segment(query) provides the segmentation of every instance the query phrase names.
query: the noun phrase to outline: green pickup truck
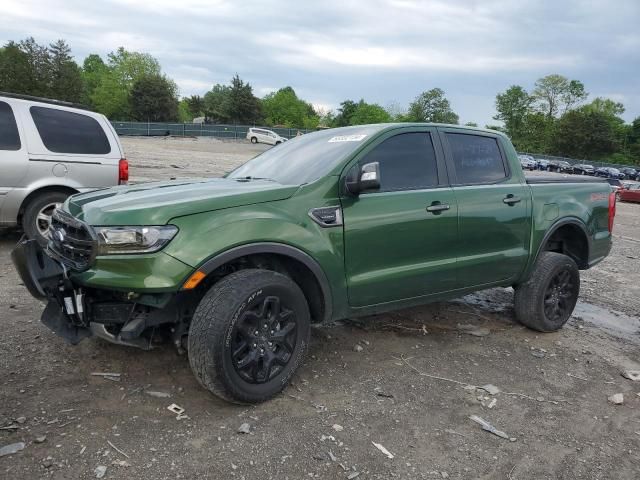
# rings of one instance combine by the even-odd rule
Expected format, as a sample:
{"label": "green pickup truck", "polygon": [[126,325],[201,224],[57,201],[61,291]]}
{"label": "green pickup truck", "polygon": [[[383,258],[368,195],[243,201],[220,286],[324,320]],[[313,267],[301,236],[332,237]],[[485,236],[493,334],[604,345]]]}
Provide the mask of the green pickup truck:
{"label": "green pickup truck", "polygon": [[53,215],[46,250],[34,241],[22,240],[11,254],[26,287],[36,297],[48,301],[41,321],[72,344],[92,335],[119,344],[148,349],[163,340],[172,342],[181,350],[186,349],[193,372],[204,388],[229,401],[244,403],[264,401],[283,389],[303,360],[309,341],[311,324],[371,314],[442,300],[493,287],[514,287],[516,320],[529,327],[544,332],[560,329],[573,312],[579,292],[579,270],[589,268],[604,259],[611,249],[615,196],[606,182],[589,177],[564,177],[552,174],[525,178],[516,153],[508,138],[498,132],[446,125],[420,124],[379,124],[327,130],[301,136],[258,155],[223,178],[162,182],[109,188],[72,196]]}

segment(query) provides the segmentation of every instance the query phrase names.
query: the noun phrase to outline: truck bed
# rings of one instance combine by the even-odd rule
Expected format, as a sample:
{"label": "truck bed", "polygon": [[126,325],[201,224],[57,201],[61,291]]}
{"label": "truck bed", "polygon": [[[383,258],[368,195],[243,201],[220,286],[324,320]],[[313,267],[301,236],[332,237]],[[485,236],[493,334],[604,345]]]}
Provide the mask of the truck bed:
{"label": "truck bed", "polygon": [[599,177],[584,175],[572,175],[555,173],[545,172],[525,172],[525,176],[527,184],[537,184],[560,183],[606,183],[606,179]]}

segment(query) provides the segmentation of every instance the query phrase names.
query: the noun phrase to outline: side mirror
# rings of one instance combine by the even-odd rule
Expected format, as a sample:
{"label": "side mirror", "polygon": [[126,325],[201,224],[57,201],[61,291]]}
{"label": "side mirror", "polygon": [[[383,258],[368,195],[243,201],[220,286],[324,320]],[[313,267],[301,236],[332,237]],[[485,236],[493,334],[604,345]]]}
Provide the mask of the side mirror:
{"label": "side mirror", "polygon": [[354,195],[358,195],[362,192],[368,190],[374,190],[380,188],[380,181],[379,162],[373,162],[362,165],[358,170],[358,165],[354,166],[347,175],[345,184],[348,192]]}

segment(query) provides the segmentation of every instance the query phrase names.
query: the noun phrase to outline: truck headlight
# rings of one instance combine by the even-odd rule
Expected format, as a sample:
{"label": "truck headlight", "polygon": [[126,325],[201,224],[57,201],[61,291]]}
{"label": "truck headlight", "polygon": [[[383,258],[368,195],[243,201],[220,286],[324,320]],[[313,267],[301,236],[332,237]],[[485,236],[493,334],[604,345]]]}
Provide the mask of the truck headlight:
{"label": "truck headlight", "polygon": [[178,227],[171,225],[164,226],[125,226],[103,227],[93,227],[98,238],[98,255],[129,254],[152,253],[158,251],[171,241],[178,231]]}

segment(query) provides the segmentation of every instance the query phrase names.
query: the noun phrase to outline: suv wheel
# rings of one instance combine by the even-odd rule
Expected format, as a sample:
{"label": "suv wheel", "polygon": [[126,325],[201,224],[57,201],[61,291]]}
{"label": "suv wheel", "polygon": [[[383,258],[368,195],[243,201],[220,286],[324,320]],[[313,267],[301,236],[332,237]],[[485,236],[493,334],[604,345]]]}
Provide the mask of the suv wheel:
{"label": "suv wheel", "polygon": [[37,196],[28,202],[25,209],[22,220],[23,229],[28,238],[36,240],[40,245],[45,246],[48,241],[47,237],[51,222],[51,216],[54,210],[62,205],[69,195],[62,192],[48,192]]}
{"label": "suv wheel", "polygon": [[256,144],[258,141],[256,137],[251,137],[250,141],[252,142],[250,143]]}
{"label": "suv wheel", "polygon": [[308,305],[301,289],[289,278],[277,272],[255,269],[249,269],[232,273],[215,284],[203,297],[194,314],[188,335],[188,351],[191,368],[201,385],[223,399],[236,403],[255,403],[267,400],[285,388],[298,366],[302,363],[310,338],[310,315]]}
{"label": "suv wheel", "polygon": [[529,280],[515,289],[515,311],[517,320],[524,325],[532,329],[543,332],[550,332],[558,330],[567,322],[573,311],[579,295],[580,283],[579,270],[574,260],[566,255],[552,252],[542,252],[539,257]]}

